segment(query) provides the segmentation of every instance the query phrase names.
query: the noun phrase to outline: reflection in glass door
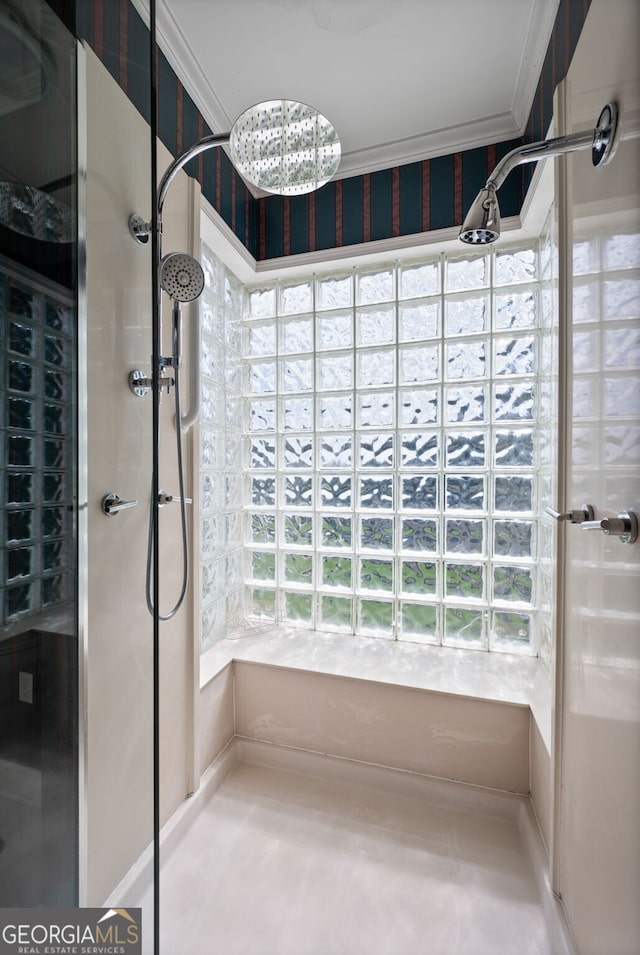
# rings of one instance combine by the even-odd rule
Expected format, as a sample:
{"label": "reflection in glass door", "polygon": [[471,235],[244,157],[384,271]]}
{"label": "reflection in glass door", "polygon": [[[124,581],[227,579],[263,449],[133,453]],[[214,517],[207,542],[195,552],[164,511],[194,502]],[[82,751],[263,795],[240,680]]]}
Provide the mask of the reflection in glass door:
{"label": "reflection in glass door", "polygon": [[75,905],[78,897],[78,741],[77,720],[78,680],[76,406],[77,271],[76,214],[76,42],[45,3],[0,2],[0,400],[1,540],[0,553],[1,618],[0,623],[0,906]]}

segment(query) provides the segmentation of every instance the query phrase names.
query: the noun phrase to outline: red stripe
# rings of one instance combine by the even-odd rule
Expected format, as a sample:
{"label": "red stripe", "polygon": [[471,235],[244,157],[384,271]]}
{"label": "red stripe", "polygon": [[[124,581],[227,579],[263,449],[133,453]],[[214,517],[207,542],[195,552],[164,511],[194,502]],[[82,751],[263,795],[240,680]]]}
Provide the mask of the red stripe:
{"label": "red stripe", "polygon": [[496,148],[495,144],[490,144],[487,149],[487,168],[486,175],[487,179],[491,174],[496,166]]}
{"label": "red stripe", "polygon": [[103,60],[104,50],[104,0],[94,0],[93,33],[93,49],[99,59]]}
{"label": "red stripe", "polygon": [[180,155],[183,151],[184,147],[183,142],[184,127],[183,108],[183,86],[178,78],[176,81],[176,117],[177,139],[177,155]]}
{"label": "red stripe", "polygon": [[309,194],[308,203],[308,231],[309,251],[316,251],[316,194],[314,192]]}
{"label": "red stripe", "polygon": [[371,233],[371,185],[370,174],[363,174],[363,242],[369,242]]}
{"label": "red stripe", "polygon": [[392,168],[392,234],[395,238],[400,235],[400,172],[399,167]]}
{"label": "red stripe", "polygon": [[426,232],[430,231],[430,161],[426,160],[422,162],[422,231]]}
{"label": "red stripe", "polygon": [[291,249],[291,219],[290,198],[286,196],[283,199],[283,255],[290,255]]}
{"label": "red stripe", "polygon": [[335,237],[336,247],[341,247],[343,244],[343,180],[335,180]]}
{"label": "red stripe", "polygon": [[463,217],[462,186],[462,154],[459,152],[454,154],[454,223],[458,224],[462,223]]}
{"label": "red stripe", "polygon": [[259,259],[263,260],[266,259],[266,211],[264,198],[258,200],[258,218],[259,240]]}
{"label": "red stripe", "polygon": [[128,63],[129,59],[128,44],[128,29],[129,23],[128,19],[129,5],[129,0],[120,0],[119,39],[119,83],[124,92],[128,94]]}

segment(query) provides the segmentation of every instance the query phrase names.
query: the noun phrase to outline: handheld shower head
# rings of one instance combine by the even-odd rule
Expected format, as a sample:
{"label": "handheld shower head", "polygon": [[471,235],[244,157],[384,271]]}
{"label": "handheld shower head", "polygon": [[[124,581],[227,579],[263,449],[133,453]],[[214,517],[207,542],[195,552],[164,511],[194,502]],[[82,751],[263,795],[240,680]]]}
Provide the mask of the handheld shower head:
{"label": "handheld shower head", "polygon": [[467,244],[489,244],[497,240],[500,235],[500,214],[495,185],[490,179],[486,185],[479,193],[469,210],[459,233],[459,239]]}
{"label": "handheld shower head", "polygon": [[203,290],[205,282],[203,269],[196,259],[186,253],[172,253],[167,255],[161,260],[159,277],[161,288],[176,302],[186,303],[193,301],[199,297]]}

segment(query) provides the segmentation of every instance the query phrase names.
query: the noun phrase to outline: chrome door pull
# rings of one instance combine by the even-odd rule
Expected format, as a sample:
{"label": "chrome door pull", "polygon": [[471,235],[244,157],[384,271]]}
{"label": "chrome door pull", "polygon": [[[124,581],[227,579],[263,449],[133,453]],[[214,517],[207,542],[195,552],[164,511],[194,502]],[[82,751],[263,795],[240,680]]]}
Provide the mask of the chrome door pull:
{"label": "chrome door pull", "polygon": [[[158,505],[159,507],[172,502],[178,503],[182,503],[183,499],[179,496],[175,495],[162,491],[160,491],[158,495]],[[192,504],[192,499],[184,497],[184,504]]]}
{"label": "chrome door pull", "polygon": [[582,524],[582,530],[602,530],[605,535],[611,535],[618,536],[621,542],[626,543],[635,543],[638,537],[638,519],[635,513],[631,511],[620,511],[615,518],[604,518],[601,520],[591,521],[587,521]]}
{"label": "chrome door pull", "polygon": [[584,522],[592,521],[594,516],[594,510],[592,506],[584,504],[580,509],[574,509],[564,513],[558,511],[548,506],[544,508],[545,512],[555,520],[559,522],[566,521],[573,524],[584,524]]}
{"label": "chrome door pull", "polygon": [[103,513],[108,516],[116,516],[122,510],[134,507],[138,505],[138,500],[126,501],[122,500],[115,492],[109,492],[102,498],[101,506]]}

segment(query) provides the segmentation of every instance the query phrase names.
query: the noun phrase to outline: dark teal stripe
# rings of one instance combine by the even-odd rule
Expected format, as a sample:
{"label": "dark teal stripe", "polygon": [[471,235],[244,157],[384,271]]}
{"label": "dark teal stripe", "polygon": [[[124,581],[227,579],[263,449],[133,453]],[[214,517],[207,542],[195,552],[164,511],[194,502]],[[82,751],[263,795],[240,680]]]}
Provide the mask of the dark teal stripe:
{"label": "dark teal stripe", "polygon": [[[182,137],[183,149],[188,148],[198,140],[198,111],[193,101],[183,88],[183,133]],[[198,159],[196,158],[188,163],[185,167],[186,173],[194,178],[198,179]]]}
{"label": "dark teal stripe", "polygon": [[542,73],[544,79],[542,93],[542,125],[543,129],[542,136],[546,136],[553,117],[553,102],[554,90],[552,86],[552,52],[549,48],[544,63]]}
{"label": "dark teal stripe", "polygon": [[283,211],[283,200],[281,196],[271,196],[264,204],[266,220],[266,258],[274,258],[281,257],[284,253],[284,234]]}
{"label": "dark teal stripe", "polygon": [[236,173],[226,153],[221,149],[217,148],[211,151],[219,153],[219,161],[221,165],[221,178],[220,207],[218,210],[228,225],[231,226],[232,220],[232,205],[231,186],[232,176]]}
{"label": "dark teal stripe", "polygon": [[453,155],[438,157],[431,160],[430,198],[431,216],[431,231],[450,227],[455,224],[453,220],[454,216],[454,172]]}
{"label": "dark teal stripe", "polygon": [[[520,165],[515,167],[505,180],[499,191],[499,205],[502,218],[518,215],[521,209],[523,194],[523,170],[525,166]],[[496,151],[497,162],[509,152],[521,144],[523,140],[512,140],[498,145]]]}
{"label": "dark teal stripe", "polygon": [[400,234],[405,235],[420,232],[422,228],[422,188],[421,163],[418,162],[400,166]]}
{"label": "dark teal stripe", "polygon": [[[129,52],[128,75],[128,96],[146,122],[150,122],[149,88],[150,82],[150,56],[148,31],[142,19],[130,3],[129,5]],[[81,8],[90,7],[90,3],[80,3]]]}
{"label": "dark teal stripe", "polygon": [[291,254],[299,254],[309,251],[309,198],[307,194],[301,196],[293,196],[290,201],[290,219],[291,223],[290,240],[290,250]]}
{"label": "dark teal stripe", "polygon": [[371,187],[371,206],[370,237],[372,241],[392,237],[392,169],[386,169],[373,172],[370,177]]}
{"label": "dark teal stripe", "polygon": [[[585,18],[584,4],[583,0],[563,0],[570,3],[570,12],[569,16],[570,22],[570,35],[569,39],[570,45],[570,58],[565,67],[565,73],[569,66],[570,61],[573,55],[583,27]],[[611,12],[614,14],[614,8]]]}
{"label": "dark teal stripe", "polygon": [[[206,199],[215,207],[216,197],[216,180],[217,164],[221,150],[217,148],[203,152],[203,183],[202,190]],[[205,124],[204,135],[211,135],[211,129]]]}
{"label": "dark teal stripe", "polygon": [[177,98],[177,79],[166,58],[161,51],[158,51],[159,70],[158,121],[159,135],[161,140],[174,157],[177,153],[177,112],[176,108]]}
{"label": "dark teal stripe", "polygon": [[[462,152],[462,205],[464,217],[479,191],[483,187],[490,172],[487,168],[487,147],[480,147]],[[463,223],[454,223],[458,225]]]}
{"label": "dark teal stripe", "polygon": [[335,247],[336,235],[335,210],[335,182],[329,182],[316,192],[316,250]]}
{"label": "dark teal stripe", "polygon": [[364,238],[363,227],[363,181],[361,176],[343,179],[343,244],[348,245],[362,243]]}
{"label": "dark teal stripe", "polygon": [[249,251],[256,261],[259,255],[258,234],[258,202],[250,194],[248,198],[249,204],[248,216],[249,218],[249,241],[248,245]]}
{"label": "dark teal stripe", "polygon": [[[78,37],[87,40],[91,45],[93,41],[93,3],[86,0],[78,0],[76,7],[76,32]],[[56,5],[49,0],[50,5],[55,9]]]}
{"label": "dark teal stripe", "polygon": [[113,77],[119,82],[120,68],[119,43],[120,39],[119,18],[120,5],[119,0],[104,0],[104,35],[103,62]]}
{"label": "dark teal stripe", "polygon": [[247,204],[248,192],[244,183],[240,176],[233,170],[233,174],[236,178],[235,215],[235,233],[244,244],[245,238],[245,220],[247,209]]}

